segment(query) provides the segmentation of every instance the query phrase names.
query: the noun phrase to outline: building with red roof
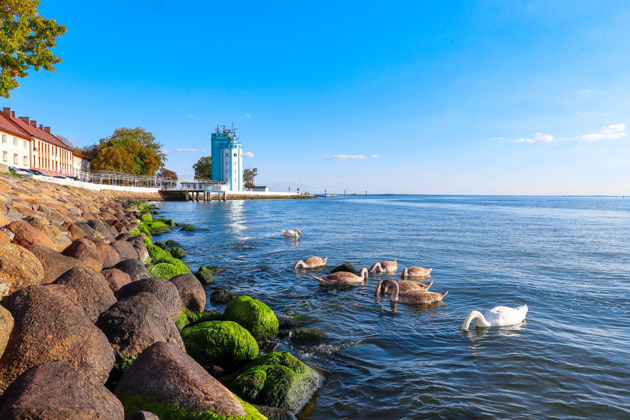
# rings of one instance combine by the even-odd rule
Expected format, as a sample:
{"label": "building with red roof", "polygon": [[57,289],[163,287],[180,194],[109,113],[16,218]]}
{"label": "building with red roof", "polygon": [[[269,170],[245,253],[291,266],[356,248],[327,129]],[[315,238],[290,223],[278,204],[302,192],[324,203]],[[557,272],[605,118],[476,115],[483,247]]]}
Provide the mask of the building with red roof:
{"label": "building with red roof", "polygon": [[[79,171],[89,171],[89,160],[80,154],[74,153],[72,149],[52,134],[49,126],[38,125],[37,121],[23,116],[17,118],[15,112],[6,106],[0,113],[0,130],[3,135],[3,141],[0,146],[3,157],[6,150],[9,160],[1,162],[12,166],[35,169],[51,175],[78,175]],[[18,150],[20,145],[22,154],[18,154],[18,165],[15,161],[15,145],[17,138]],[[11,142],[4,143],[4,134],[11,138]]]}

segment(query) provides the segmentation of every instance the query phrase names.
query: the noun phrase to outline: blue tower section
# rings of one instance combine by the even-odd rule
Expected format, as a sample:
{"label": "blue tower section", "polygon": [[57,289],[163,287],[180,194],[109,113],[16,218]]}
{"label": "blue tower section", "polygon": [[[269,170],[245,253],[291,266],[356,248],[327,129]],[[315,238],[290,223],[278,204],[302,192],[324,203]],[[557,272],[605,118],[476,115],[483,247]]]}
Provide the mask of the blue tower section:
{"label": "blue tower section", "polygon": [[213,180],[226,182],[228,191],[243,191],[242,144],[238,142],[234,128],[229,129],[224,126],[219,127],[217,124],[216,130],[211,136],[211,149],[212,165],[211,174]]}

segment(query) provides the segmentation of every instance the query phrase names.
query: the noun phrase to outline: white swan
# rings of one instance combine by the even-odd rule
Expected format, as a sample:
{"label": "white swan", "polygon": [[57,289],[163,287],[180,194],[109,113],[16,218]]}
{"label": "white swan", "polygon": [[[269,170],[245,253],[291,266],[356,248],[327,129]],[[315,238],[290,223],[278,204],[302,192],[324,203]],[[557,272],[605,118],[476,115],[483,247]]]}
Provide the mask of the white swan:
{"label": "white swan", "polygon": [[485,328],[497,326],[508,326],[520,324],[525,320],[528,309],[528,305],[523,305],[517,308],[513,308],[502,306],[495,307],[483,314],[478,311],[472,311],[467,317],[462,325],[461,330],[467,331],[472,321],[475,320],[475,326],[478,328]]}
{"label": "white swan", "polygon": [[295,228],[297,229],[291,230],[283,230],[283,235],[286,237],[291,238],[298,239],[301,237],[301,233],[299,229]]}

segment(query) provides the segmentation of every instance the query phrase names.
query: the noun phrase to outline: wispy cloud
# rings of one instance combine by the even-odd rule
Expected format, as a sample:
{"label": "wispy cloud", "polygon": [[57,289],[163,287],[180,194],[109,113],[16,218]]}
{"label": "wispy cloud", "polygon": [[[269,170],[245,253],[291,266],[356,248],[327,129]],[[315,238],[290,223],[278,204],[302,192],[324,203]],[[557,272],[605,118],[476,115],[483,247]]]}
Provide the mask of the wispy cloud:
{"label": "wispy cloud", "polygon": [[245,118],[250,118],[251,117],[251,113],[247,113],[245,114],[244,115]]}
{"label": "wispy cloud", "polygon": [[586,134],[578,136],[571,138],[571,140],[580,141],[595,141],[611,139],[616,139],[623,138],[627,136],[626,130],[626,126],[623,122],[618,124],[613,124],[606,126],[602,127],[599,133],[594,133]]}
{"label": "wispy cloud", "polygon": [[194,149],[179,148],[171,150],[167,150],[163,151],[167,154],[184,153],[206,153],[209,151],[206,149]]}
{"label": "wispy cloud", "polygon": [[524,138],[520,138],[516,140],[515,141],[515,142],[520,143],[527,143],[546,142],[550,142],[554,141],[554,137],[551,135],[538,132],[539,133],[535,133],[532,137]]}
{"label": "wispy cloud", "polygon": [[[368,156],[364,155],[348,155],[340,154],[338,155],[334,155],[330,157],[326,158],[326,160],[332,160],[336,161],[345,160],[359,160],[368,159]],[[378,158],[379,156],[375,154],[372,154],[371,157],[374,158]]]}
{"label": "wispy cloud", "polygon": [[244,157],[250,158],[254,158],[256,156],[251,152],[245,152],[241,155]]}

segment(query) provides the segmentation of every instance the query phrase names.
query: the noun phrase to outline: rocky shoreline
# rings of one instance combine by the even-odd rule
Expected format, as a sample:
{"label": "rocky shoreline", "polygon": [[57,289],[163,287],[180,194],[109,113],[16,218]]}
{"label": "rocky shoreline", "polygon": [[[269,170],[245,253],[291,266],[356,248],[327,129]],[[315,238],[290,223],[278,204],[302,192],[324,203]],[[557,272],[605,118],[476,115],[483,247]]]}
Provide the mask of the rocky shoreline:
{"label": "rocky shoreline", "polygon": [[262,351],[271,348],[285,321],[262,302],[247,296],[231,297],[228,291],[214,292],[228,304],[223,314],[205,310],[206,294],[203,284],[212,283],[217,267],[192,268],[181,260],[187,254],[175,241],[158,242],[155,237],[175,229],[194,231],[193,225],[180,226],[174,221],[157,217],[154,207],[138,202],[159,199],[159,195],[105,191],[97,192],[0,175],[0,419],[188,419],[292,419],[298,414],[324,381],[320,374],[287,352]]}

